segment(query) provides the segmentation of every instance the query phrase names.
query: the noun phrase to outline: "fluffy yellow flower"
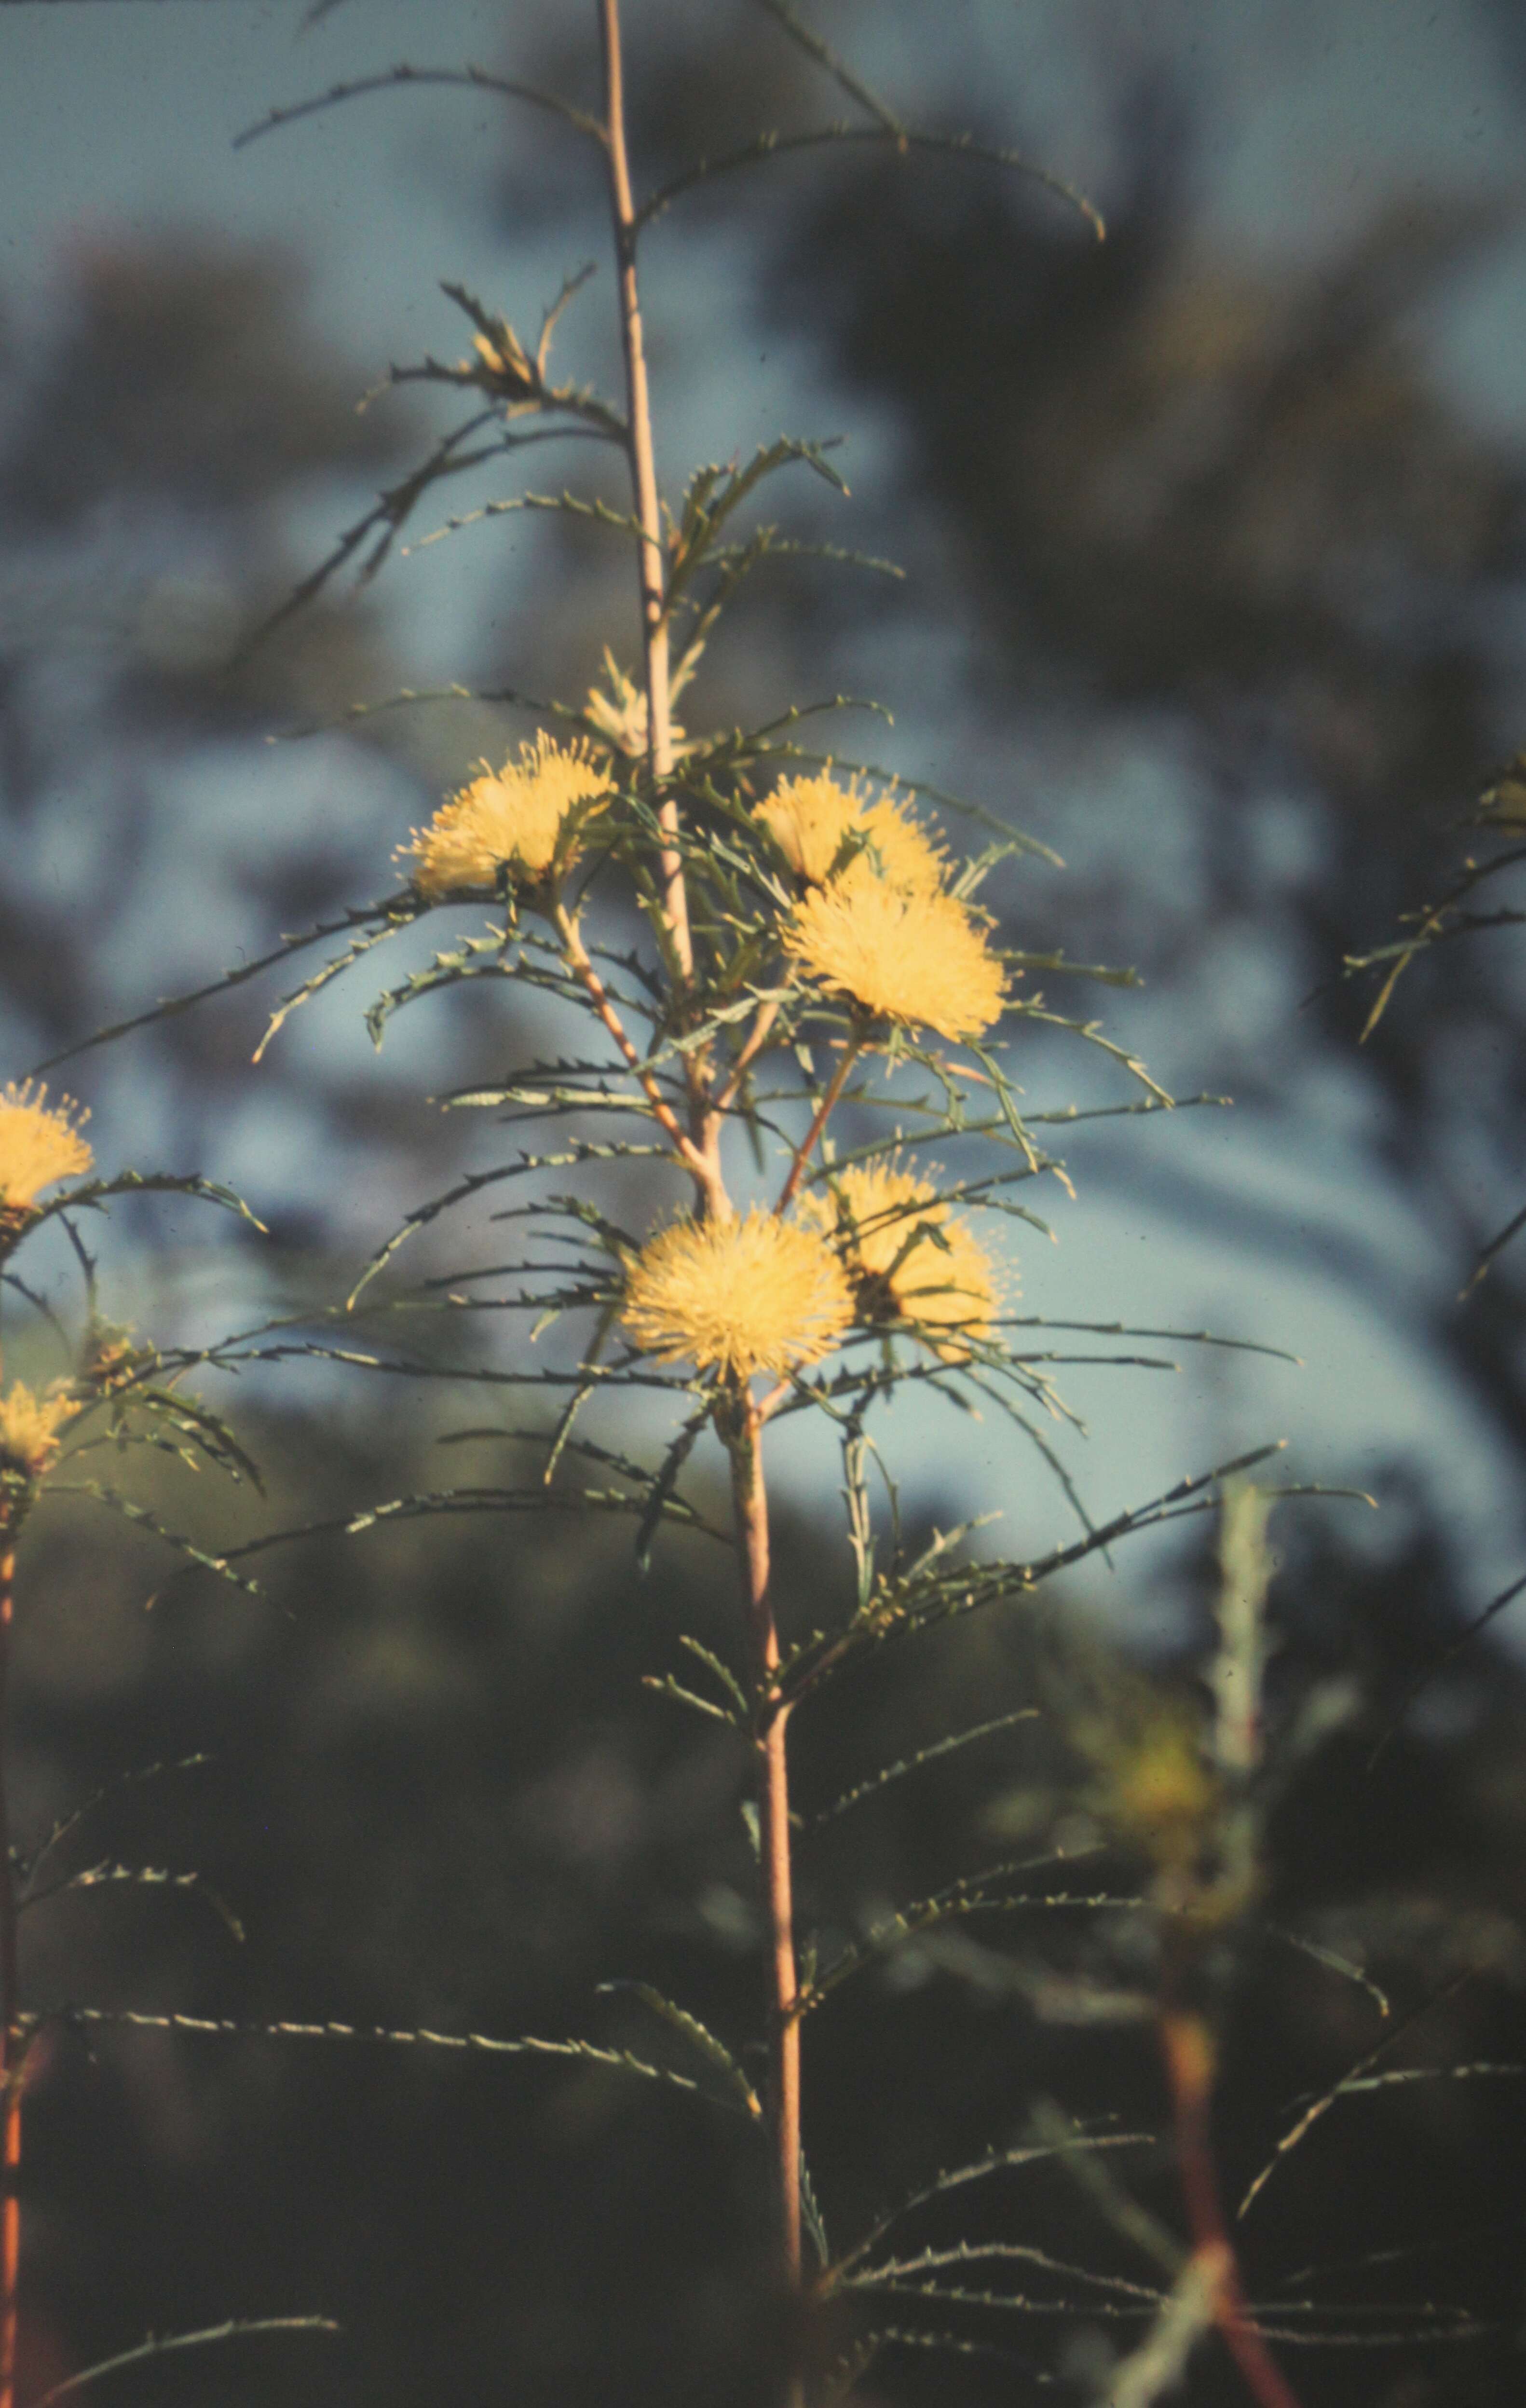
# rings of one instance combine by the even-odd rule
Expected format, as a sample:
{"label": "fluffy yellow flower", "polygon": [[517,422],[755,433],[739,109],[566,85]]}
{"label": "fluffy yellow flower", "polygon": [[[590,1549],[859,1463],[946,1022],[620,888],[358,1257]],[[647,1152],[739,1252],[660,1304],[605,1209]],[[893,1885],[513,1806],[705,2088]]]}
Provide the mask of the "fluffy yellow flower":
{"label": "fluffy yellow flower", "polygon": [[0,1400],[0,1473],[9,1471],[33,1480],[46,1470],[58,1453],[60,1429],[79,1411],[79,1405],[65,1396],[38,1397],[18,1381]]}
{"label": "fluffy yellow flower", "polygon": [[799,901],[783,931],[783,947],[809,975],[877,1017],[930,1027],[951,1041],[977,1039],[998,1020],[1003,1008],[1006,977],[977,920],[963,903],[942,892],[907,893],[877,876],[863,855],[826,886],[814,889]]}
{"label": "fluffy yellow flower", "polygon": [[78,1131],[88,1114],[65,1098],[57,1109],[47,1107],[47,1088],[11,1082],[0,1091],[0,1211],[30,1209],[43,1188],[59,1180],[83,1175],[93,1167],[93,1152]]}
{"label": "fluffy yellow flower", "polygon": [[[613,789],[611,778],[596,765],[584,740],[561,747],[543,731],[533,745],[522,746],[519,759],[494,774],[483,762],[480,775],[439,808],[425,830],[416,831],[394,856],[424,896],[435,899],[463,888],[493,885],[502,867],[518,882],[535,882],[548,872],[570,815],[599,809]],[[576,844],[565,856],[575,858]]]}
{"label": "fluffy yellow flower", "polygon": [[701,1369],[714,1367],[746,1381],[757,1370],[777,1374],[812,1363],[833,1349],[852,1324],[853,1307],[849,1280],[834,1250],[816,1229],[781,1219],[756,1206],[742,1219],[700,1222],[684,1217],[660,1231],[627,1264],[623,1325],[639,1349],[664,1362],[692,1361]]}
{"label": "fluffy yellow flower", "polygon": [[[891,1318],[914,1322],[932,1351],[950,1365],[970,1359],[970,1340],[987,1340],[1001,1301],[999,1271],[963,1217],[938,1199],[933,1184],[890,1163],[848,1167],[834,1182],[835,1194],[811,1194],[801,1202],[801,1217],[835,1238],[856,1288],[859,1317],[867,1322]],[[935,1228],[942,1242],[917,1232]]]}
{"label": "fluffy yellow flower", "polygon": [[783,780],[759,808],[758,814],[799,877],[815,885],[825,884],[844,840],[851,835],[868,838],[886,882],[903,893],[930,894],[941,887],[945,860],[934,841],[897,801],[888,796],[869,797],[852,779],[844,788],[827,775]]}

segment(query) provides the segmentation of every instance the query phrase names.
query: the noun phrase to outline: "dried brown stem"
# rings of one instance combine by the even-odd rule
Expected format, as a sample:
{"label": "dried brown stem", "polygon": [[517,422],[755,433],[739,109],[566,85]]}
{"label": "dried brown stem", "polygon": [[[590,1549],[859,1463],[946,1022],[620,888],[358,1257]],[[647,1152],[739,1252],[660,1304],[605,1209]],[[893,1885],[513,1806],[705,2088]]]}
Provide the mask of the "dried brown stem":
{"label": "dried brown stem", "polygon": [[772,1598],[767,1500],[762,1456],[762,1421],[749,1391],[737,1399],[738,1420],[730,1446],[739,1564],[758,1702],[754,1734],[757,1760],[759,1841],[766,1916],[770,1991],[770,2057],[769,2123],[775,2144],[782,2254],[787,2280],[797,2288],[801,2280],[800,2147],[801,2143],[799,1985],[793,1932],[791,1841],[786,1737],[789,1708],[776,1695],[780,1652]]}
{"label": "dried brown stem", "polygon": [[635,264],[636,229],[625,136],[622,63],[619,0],[598,0],[606,94],[605,144],[619,284],[620,320],[627,384],[628,448],[635,509],[643,538],[637,548],[648,705],[648,759],[666,842],[662,853],[663,905],[677,963],[686,982],[692,976],[692,949],[675,799],[662,792],[673,767],[668,626],[665,608],[663,530],[656,478],[650,408]]}
{"label": "dried brown stem", "polygon": [[1161,2013],[1160,2041],[1171,2094],[1178,2165],[1195,2258],[1213,2284],[1213,2321],[1256,2401],[1264,2408],[1299,2408],[1299,2402],[1248,2318],[1234,2250],[1227,2231],[1212,2153],[1209,2117],[1217,2052],[1210,2030],[1201,2016],[1168,2000]]}

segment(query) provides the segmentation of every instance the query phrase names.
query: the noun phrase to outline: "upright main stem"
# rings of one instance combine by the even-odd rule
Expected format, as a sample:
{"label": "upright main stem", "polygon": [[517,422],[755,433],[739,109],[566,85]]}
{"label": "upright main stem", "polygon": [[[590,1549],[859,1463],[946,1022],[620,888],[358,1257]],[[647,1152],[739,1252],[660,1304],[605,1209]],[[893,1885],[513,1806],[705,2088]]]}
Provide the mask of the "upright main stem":
{"label": "upright main stem", "polygon": [[767,1502],[762,1460],[760,1415],[748,1398],[741,1428],[731,1446],[733,1490],[741,1553],[740,1564],[756,1687],[761,1700],[756,1732],[759,1829],[770,1976],[770,2062],[769,2117],[775,2147],[785,2273],[797,2286],[801,2277],[800,2153],[800,2028],[792,1910],[790,1815],[786,1742],[787,1710],[771,1697],[780,1654],[771,1592]]}
{"label": "upright main stem", "polygon": [[21,2212],[19,2186],[21,2136],[21,2088],[23,2041],[20,2024],[18,1972],[18,1904],[10,1842],[5,1742],[8,1725],[9,1664],[13,1617],[15,1555],[10,1539],[0,1528],[0,2408],[14,2408],[17,2346]]}
{"label": "upright main stem", "polygon": [[636,273],[635,212],[625,137],[622,61],[619,0],[598,0],[605,79],[606,150],[628,400],[628,447],[639,533],[638,560],[648,710],[648,748],[649,773],[661,797],[658,816],[667,842],[661,855],[664,914],[677,963],[686,982],[692,974],[692,952],[678,834],[677,803],[661,792],[673,768],[668,618],[665,606],[663,526],[657,487],[651,418]]}
{"label": "upright main stem", "polygon": [[[759,1708],[755,1732],[761,1856],[768,1928],[770,2058],[768,2117],[775,2148],[783,2267],[789,2285],[797,2290],[801,2276],[800,2150],[800,2035],[793,1924],[786,1732],[787,1712],[771,1694],[780,1655],[770,1586],[768,1512],[761,1453],[761,1414],[745,1388],[739,1400],[741,1422],[731,1440],[732,1475],[743,1589]],[[628,450],[635,507],[648,718],[648,760],[663,840],[660,859],[665,932],[679,980],[692,983],[693,957],[676,799],[666,789],[674,764],[663,539],[635,262],[636,234],[625,133],[620,0],[597,0],[605,80],[605,131],[628,400]],[[685,1055],[691,1102],[692,1140],[678,1154],[694,1177],[700,1211],[722,1218],[730,1210],[720,1166],[721,1111],[706,1062],[692,1051]],[[803,2408],[803,2390],[792,2380],[786,2408]]]}
{"label": "upright main stem", "polygon": [[1210,2277],[1214,2302],[1214,2323],[1260,2408],[1299,2408],[1298,2401],[1248,2317],[1234,2247],[1228,2236],[1213,2159],[1210,2119],[1216,2050],[1212,2036],[1202,2016],[1171,2001],[1169,1993],[1161,2016],[1161,2043],[1171,2094],[1179,2172],[1195,2256]]}

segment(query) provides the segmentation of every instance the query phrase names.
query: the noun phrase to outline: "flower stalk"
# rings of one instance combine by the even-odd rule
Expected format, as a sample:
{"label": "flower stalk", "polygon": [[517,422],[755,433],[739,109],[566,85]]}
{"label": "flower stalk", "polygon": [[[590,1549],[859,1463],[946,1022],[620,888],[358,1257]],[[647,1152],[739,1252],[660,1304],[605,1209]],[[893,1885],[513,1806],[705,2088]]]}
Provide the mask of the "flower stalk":
{"label": "flower stalk", "polygon": [[806,1133],[795,1152],[774,1209],[781,1216],[792,1203],[807,1168],[811,1156],[842,1094],[862,1050],[860,1041],[845,1041],[841,1056],[822,1095]]}
{"label": "flower stalk", "polygon": [[559,899],[550,908],[550,917],[569,967],[583,987],[600,1021],[638,1082],[656,1120],[696,1184],[702,1203],[716,1218],[726,1218],[730,1209],[720,1179],[718,1155],[714,1148],[703,1153],[683,1128],[624,1026],[604,983],[584,947],[575,919]]}
{"label": "flower stalk", "polygon": [[740,1571],[753,1674],[759,1847],[766,1916],[771,1993],[769,2114],[776,2157],[785,2275],[793,2287],[801,2281],[800,2147],[800,2031],[798,1975],[793,1929],[790,1813],[786,1735],[789,1709],[777,1693],[780,1651],[772,1598],[768,1509],[762,1454],[762,1415],[745,1388],[737,1398],[736,1419],[729,1442]]}

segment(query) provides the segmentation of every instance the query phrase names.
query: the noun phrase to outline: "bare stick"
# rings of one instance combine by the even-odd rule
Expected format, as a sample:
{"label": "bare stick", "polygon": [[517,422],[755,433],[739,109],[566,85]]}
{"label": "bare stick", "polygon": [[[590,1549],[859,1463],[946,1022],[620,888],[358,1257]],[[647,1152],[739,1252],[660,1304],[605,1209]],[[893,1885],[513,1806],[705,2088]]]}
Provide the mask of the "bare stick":
{"label": "bare stick", "polygon": [[738,1398],[739,1423],[730,1445],[739,1561],[757,1698],[756,1723],[759,1839],[767,1926],[770,1983],[770,2064],[769,2119],[775,2144],[784,2268],[792,2287],[801,2281],[800,2143],[800,2034],[799,1988],[792,1924],[791,1839],[786,1738],[789,1707],[778,1698],[776,1684],[780,1652],[772,1599],[767,1502],[762,1458],[762,1421],[749,1391]]}
{"label": "bare stick", "polygon": [[[667,840],[661,856],[664,911],[677,960],[685,981],[692,976],[692,950],[675,800],[660,791],[673,770],[668,633],[664,594],[663,529],[657,488],[650,410],[635,264],[636,230],[626,146],[619,0],[598,0],[606,89],[605,141],[619,282],[620,320],[627,382],[629,454],[636,511],[643,536],[638,556],[648,709],[648,754],[651,780],[660,796],[659,819]],[[695,1061],[691,1082],[700,1075]]]}

